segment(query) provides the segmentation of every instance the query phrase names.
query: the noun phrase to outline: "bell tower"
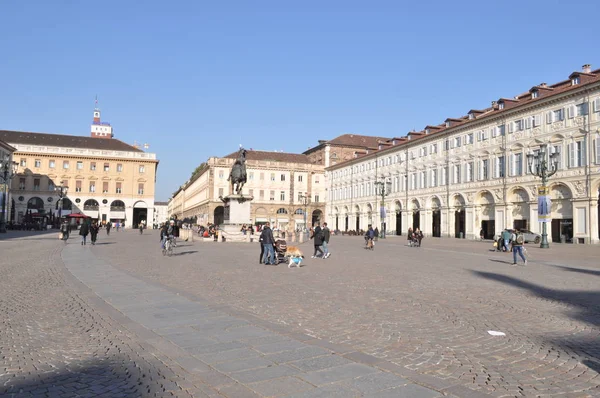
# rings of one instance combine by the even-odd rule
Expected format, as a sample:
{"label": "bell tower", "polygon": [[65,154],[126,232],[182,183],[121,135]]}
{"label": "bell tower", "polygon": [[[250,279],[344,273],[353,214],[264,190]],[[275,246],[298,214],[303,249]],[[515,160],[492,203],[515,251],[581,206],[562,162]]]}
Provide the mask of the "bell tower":
{"label": "bell tower", "polygon": [[113,130],[111,125],[107,122],[101,122],[101,112],[98,106],[98,101],[96,96],[94,112],[93,113],[93,121],[91,127],[91,137],[95,138],[112,139],[113,137]]}

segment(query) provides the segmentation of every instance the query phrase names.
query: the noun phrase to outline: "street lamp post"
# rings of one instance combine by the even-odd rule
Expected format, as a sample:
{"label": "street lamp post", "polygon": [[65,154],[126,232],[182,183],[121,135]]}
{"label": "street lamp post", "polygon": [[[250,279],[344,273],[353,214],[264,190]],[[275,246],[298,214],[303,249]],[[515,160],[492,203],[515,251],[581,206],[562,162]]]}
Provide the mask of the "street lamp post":
{"label": "street lamp post", "polygon": [[380,211],[381,224],[381,228],[380,232],[381,238],[385,239],[385,219],[386,215],[385,210],[385,197],[390,194],[391,182],[384,177],[381,181],[376,181],[375,184],[378,188],[379,192],[381,196]]}
{"label": "street lamp post", "polygon": [[62,202],[63,198],[67,195],[68,190],[68,186],[63,186],[61,180],[61,185],[55,187],[55,191],[57,192],[59,196],[58,205],[58,209],[59,227],[62,221],[61,219],[62,217],[62,208],[63,204]]}
{"label": "street lamp post", "polygon": [[300,197],[299,198],[304,208],[303,214],[304,218],[304,229],[307,234],[308,234],[307,221],[307,208],[310,202],[310,197],[307,195],[300,195]]}
{"label": "street lamp post", "polygon": [[9,155],[5,155],[4,159],[0,159],[0,176],[4,185],[3,194],[2,209],[2,213],[0,216],[0,233],[6,233],[6,218],[7,206],[6,204],[8,196],[8,191],[10,182],[13,177],[17,172],[18,168],[18,164],[16,162],[12,162]]}
{"label": "street lamp post", "polygon": [[[548,157],[548,144],[543,144],[537,154],[529,151],[527,155],[527,159],[530,172],[534,175],[540,177],[542,181],[542,186],[539,191],[538,194],[548,195],[548,189],[546,185],[549,177],[555,174],[557,170],[559,153],[553,151]],[[549,243],[547,237],[547,222],[542,222],[542,239],[540,244],[540,248],[549,248]],[[537,214],[541,214],[539,208]],[[550,212],[549,208],[546,212]]]}

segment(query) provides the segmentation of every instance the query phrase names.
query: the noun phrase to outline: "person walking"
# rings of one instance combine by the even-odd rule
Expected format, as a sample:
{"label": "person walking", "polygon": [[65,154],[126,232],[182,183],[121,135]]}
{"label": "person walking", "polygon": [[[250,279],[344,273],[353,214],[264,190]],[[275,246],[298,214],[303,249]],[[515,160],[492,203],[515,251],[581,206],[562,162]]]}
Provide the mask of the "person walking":
{"label": "person walking", "polygon": [[509,249],[508,247],[510,242],[511,237],[511,233],[507,230],[503,230],[501,234],[501,235],[503,242],[503,251],[508,253]]}
{"label": "person walking", "polygon": [[87,222],[85,220],[81,225],[80,227],[79,234],[82,238],[81,245],[86,245],[87,236],[89,233],[89,226]]}
{"label": "person walking", "polygon": [[263,260],[264,264],[269,265],[276,265],[276,260],[275,258],[274,245],[275,242],[269,221],[264,226],[261,233],[259,240],[263,248],[264,255]]}
{"label": "person walking", "polygon": [[60,230],[62,234],[62,238],[65,242],[68,240],[70,232],[68,221],[64,220],[60,227]]}
{"label": "person walking", "polygon": [[98,233],[99,231],[99,227],[96,221],[94,221],[91,226],[90,228],[90,232],[91,240],[92,245],[95,245],[97,238]]}
{"label": "person walking", "polygon": [[106,225],[106,229],[107,235],[110,235],[110,231],[112,227],[112,224],[109,220]]}
{"label": "person walking", "polygon": [[323,243],[323,233],[319,223],[317,221],[317,224],[313,231],[312,235],[309,237],[315,241],[313,241],[314,245],[314,253],[312,257],[313,258],[317,258],[321,257],[321,259],[324,255],[323,251],[321,247]]}
{"label": "person walking", "polygon": [[330,254],[328,247],[331,234],[331,232],[328,227],[326,221],[323,226],[322,232],[323,236],[323,241],[322,248],[323,246],[324,257],[322,258],[327,258],[331,255]]}
{"label": "person walking", "polygon": [[511,237],[512,242],[513,260],[513,266],[517,266],[517,253],[523,261],[523,265],[527,265],[527,261],[525,257],[523,252],[524,238],[522,233],[520,233],[519,229],[515,229],[515,231]]}
{"label": "person walking", "polygon": [[410,246],[412,246],[413,238],[413,231],[412,227],[409,227],[407,237],[409,247]]}
{"label": "person walking", "polygon": [[483,228],[481,228],[480,231],[480,240],[482,241],[484,240],[484,236],[485,236]]}

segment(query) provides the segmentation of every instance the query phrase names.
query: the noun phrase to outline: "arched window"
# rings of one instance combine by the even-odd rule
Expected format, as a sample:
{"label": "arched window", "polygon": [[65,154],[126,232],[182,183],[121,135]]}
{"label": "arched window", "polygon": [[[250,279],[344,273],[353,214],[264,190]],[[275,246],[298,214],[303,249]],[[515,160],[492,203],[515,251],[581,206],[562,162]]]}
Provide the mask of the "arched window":
{"label": "arched window", "polygon": [[99,206],[98,202],[97,201],[93,199],[88,199],[84,204],[84,210],[98,210]]}
{"label": "arched window", "polygon": [[39,210],[44,209],[44,203],[42,199],[38,197],[34,197],[30,199],[29,200],[27,206],[28,209],[37,209]]}
{"label": "arched window", "polygon": [[123,201],[119,200],[116,200],[111,203],[110,208],[111,211],[125,211],[125,205]]}
{"label": "arched window", "polygon": [[277,210],[277,214],[288,214],[287,210],[284,208],[280,208]]}
{"label": "arched window", "polygon": [[297,209],[295,212],[296,215],[303,215],[304,213],[305,212],[301,209]]}

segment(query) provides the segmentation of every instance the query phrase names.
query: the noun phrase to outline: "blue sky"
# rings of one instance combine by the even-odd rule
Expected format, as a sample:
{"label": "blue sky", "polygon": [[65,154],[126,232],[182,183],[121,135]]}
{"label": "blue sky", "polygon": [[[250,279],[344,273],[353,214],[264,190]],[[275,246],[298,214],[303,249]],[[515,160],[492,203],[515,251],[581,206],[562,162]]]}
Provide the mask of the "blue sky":
{"label": "blue sky", "polygon": [[392,1],[158,1],[132,2],[108,0],[93,2],[35,0],[2,2],[0,32],[0,129],[88,135],[96,94],[104,121],[112,122],[117,138],[129,143],[147,142],[160,159],[156,200],[166,200],[199,163],[211,156],[224,156],[242,144],[247,148],[301,152],[323,139],[330,139],[344,133],[395,136],[466,113],[469,109],[487,107],[490,101],[518,94],[541,82],[555,83],[587,63],[600,69],[600,37],[597,26],[600,4],[596,1],[426,1],[414,2]]}

